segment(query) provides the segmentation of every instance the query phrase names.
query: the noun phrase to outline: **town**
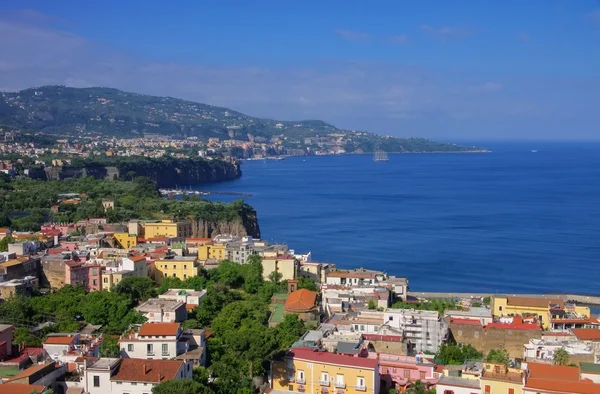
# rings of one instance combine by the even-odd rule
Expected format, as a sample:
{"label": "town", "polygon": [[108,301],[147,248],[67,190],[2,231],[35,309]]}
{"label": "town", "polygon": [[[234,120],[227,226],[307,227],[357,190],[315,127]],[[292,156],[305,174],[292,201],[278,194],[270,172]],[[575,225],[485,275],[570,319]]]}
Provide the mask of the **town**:
{"label": "town", "polygon": [[[408,279],[365,268],[341,269],[334,264],[314,261],[312,255],[248,236],[221,234],[208,238],[193,237],[192,220],[137,220],[109,223],[106,218],[90,218],[73,223],[44,223],[37,232],[0,230],[0,299],[0,393],[212,393],[362,393],[515,394],[600,393],[600,321],[592,316],[589,307],[561,299],[496,295],[489,297],[420,298],[412,295]],[[113,210],[115,202],[104,200],[104,209]],[[65,316],[72,310],[77,316]]]}

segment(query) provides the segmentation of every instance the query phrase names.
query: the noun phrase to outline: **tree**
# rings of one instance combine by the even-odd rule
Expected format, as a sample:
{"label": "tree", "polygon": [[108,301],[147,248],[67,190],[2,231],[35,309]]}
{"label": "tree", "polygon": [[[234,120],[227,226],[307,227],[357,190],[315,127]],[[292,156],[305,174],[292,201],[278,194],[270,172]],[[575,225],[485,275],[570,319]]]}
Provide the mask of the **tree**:
{"label": "tree", "polygon": [[482,307],[482,303],[477,301],[471,303],[471,307]]}
{"label": "tree", "polygon": [[483,298],[482,301],[484,305],[489,306],[491,303],[491,297],[489,296],[487,296]]}
{"label": "tree", "polygon": [[270,281],[276,284],[278,284],[283,276],[282,274],[276,271],[274,271],[270,273],[268,277]]}
{"label": "tree", "polygon": [[377,305],[373,299],[370,299],[368,303],[368,309],[371,310],[375,310],[377,307]]}
{"label": "tree", "polygon": [[129,296],[133,305],[137,305],[140,301],[144,301],[156,295],[155,289],[155,284],[153,280],[147,277],[130,276],[125,278],[114,287],[114,291],[119,294]]}
{"label": "tree", "polygon": [[560,348],[554,352],[554,357],[553,355],[554,362],[556,365],[560,365],[564,366],[569,364],[569,355],[567,351],[563,348]]}
{"label": "tree", "polygon": [[115,337],[111,336],[104,336],[100,349],[99,348],[100,357],[105,357],[118,358],[120,355],[120,350],[118,341]]}
{"label": "tree", "polygon": [[298,289],[305,289],[310,290],[316,292],[318,291],[318,286],[313,278],[301,277],[298,280]]}
{"label": "tree", "polygon": [[0,252],[4,252],[8,251],[8,244],[15,242],[13,241],[15,240],[11,237],[5,237],[1,240],[0,241]]}
{"label": "tree", "polygon": [[482,353],[478,351],[471,345],[465,345],[461,347],[455,344],[443,344],[439,348],[435,358],[437,362],[443,365],[462,365],[465,361],[470,360],[481,360],[483,357]]}
{"label": "tree", "polygon": [[406,391],[407,394],[435,394],[437,390],[433,389],[428,389],[426,385],[420,380],[417,380],[413,385],[409,387]]}
{"label": "tree", "polygon": [[506,349],[491,349],[488,354],[486,360],[488,362],[499,364],[503,364],[508,365],[509,359],[509,355]]}
{"label": "tree", "polygon": [[152,394],[214,394],[214,391],[210,388],[196,381],[189,379],[179,379],[175,380],[168,380],[163,382],[152,388]]}

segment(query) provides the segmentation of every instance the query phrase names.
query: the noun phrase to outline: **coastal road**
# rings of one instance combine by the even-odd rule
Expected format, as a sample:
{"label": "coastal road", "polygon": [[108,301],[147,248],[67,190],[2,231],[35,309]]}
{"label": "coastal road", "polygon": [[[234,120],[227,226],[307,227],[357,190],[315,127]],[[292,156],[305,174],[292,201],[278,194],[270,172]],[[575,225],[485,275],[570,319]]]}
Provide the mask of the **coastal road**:
{"label": "coastal road", "polygon": [[[559,294],[502,294],[506,296],[517,297],[529,297],[549,299],[559,299],[564,301],[573,300],[583,304],[596,305],[600,305],[600,296],[594,295]],[[455,298],[481,298],[495,295],[492,293],[454,293],[432,292],[408,292],[409,296],[425,298],[436,298],[440,299]]]}

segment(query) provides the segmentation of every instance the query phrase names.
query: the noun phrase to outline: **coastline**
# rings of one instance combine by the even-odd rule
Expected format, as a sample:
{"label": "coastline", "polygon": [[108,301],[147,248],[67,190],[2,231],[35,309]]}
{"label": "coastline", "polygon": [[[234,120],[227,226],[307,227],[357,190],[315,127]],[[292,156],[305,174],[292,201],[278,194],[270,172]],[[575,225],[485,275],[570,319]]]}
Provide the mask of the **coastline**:
{"label": "coastline", "polygon": [[519,294],[505,293],[472,293],[442,292],[420,292],[410,291],[406,293],[413,297],[418,297],[430,299],[466,298],[478,298],[489,297],[500,294],[515,297],[524,297],[548,299],[559,299],[565,301],[577,301],[575,302],[591,305],[600,305],[600,295],[591,295],[575,294],[559,293],[537,294],[529,294],[523,293]]}
{"label": "coastline", "polygon": [[[273,160],[280,160],[288,158],[297,158],[314,157],[337,156],[364,155],[373,155],[375,152],[364,152],[360,153],[344,153],[338,154],[332,153],[324,154],[302,155],[304,156],[296,155],[292,155],[272,156],[261,158],[251,158],[241,159],[239,160],[246,161]],[[398,152],[385,152],[388,154],[474,154],[489,153],[493,153],[493,150],[484,149],[478,150],[456,151],[438,151],[408,152],[404,151]]]}

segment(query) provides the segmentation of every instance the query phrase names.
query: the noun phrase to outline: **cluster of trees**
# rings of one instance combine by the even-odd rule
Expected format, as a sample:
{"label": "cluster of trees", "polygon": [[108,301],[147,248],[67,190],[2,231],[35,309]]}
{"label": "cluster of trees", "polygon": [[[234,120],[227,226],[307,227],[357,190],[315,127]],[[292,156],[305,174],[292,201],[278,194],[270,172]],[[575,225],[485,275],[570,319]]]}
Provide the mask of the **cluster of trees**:
{"label": "cluster of trees", "polygon": [[391,308],[406,309],[427,310],[432,311],[436,311],[443,315],[445,310],[461,310],[463,309],[455,300],[451,299],[432,299],[427,301],[416,303],[410,303],[399,301],[393,304]]}
{"label": "cluster of trees", "polygon": [[439,348],[435,358],[436,362],[443,365],[461,365],[468,360],[479,360],[483,359],[483,354],[476,349],[471,345],[459,346],[455,344],[442,344]]}
{"label": "cluster of trees", "polygon": [[[27,179],[13,180],[0,178],[0,226],[9,226],[18,231],[37,231],[42,223],[50,220],[58,222],[74,222],[92,217],[107,218],[109,222],[117,222],[132,219],[157,219],[162,217],[191,218],[208,221],[256,221],[256,211],[242,201],[237,201],[232,204],[212,202],[195,197],[183,200],[169,200],[161,197],[155,182],[146,177],[136,177],[131,181],[117,181],[101,180],[90,177],[68,179],[61,181],[39,181]],[[85,194],[78,204],[59,204],[59,212],[51,212],[50,208],[59,201],[59,195],[65,193]],[[102,205],[103,198],[115,201],[115,208],[105,211]]]}
{"label": "cluster of trees", "polygon": [[[4,321],[17,325],[14,343],[21,345],[40,346],[45,335],[52,332],[76,332],[86,323],[97,325],[102,325],[102,332],[106,334],[120,335],[131,324],[143,322],[143,316],[134,310],[135,304],[130,296],[113,292],[96,292],[86,293],[83,288],[68,285],[58,291],[43,295],[39,294],[31,297],[14,297],[0,304],[0,314]],[[52,322],[35,334],[33,334],[27,329],[46,322]]]}

